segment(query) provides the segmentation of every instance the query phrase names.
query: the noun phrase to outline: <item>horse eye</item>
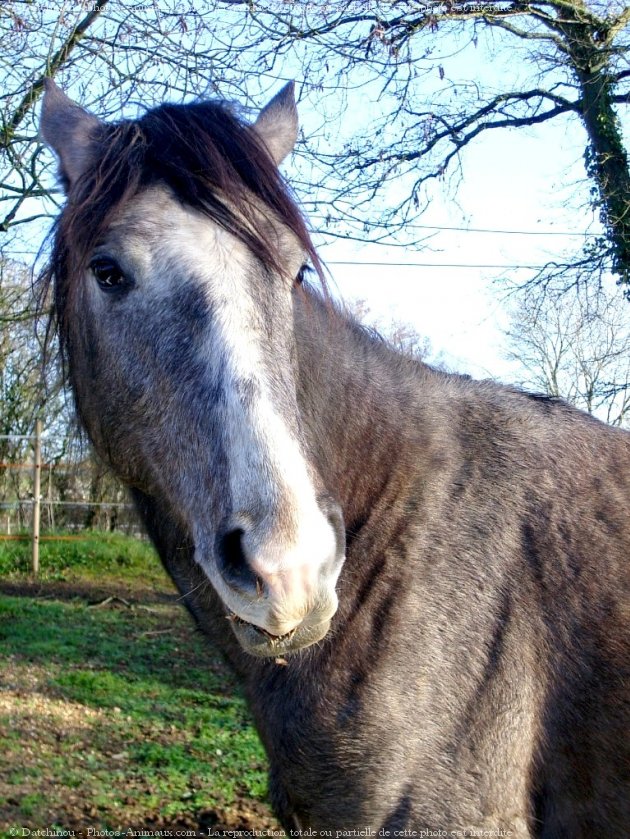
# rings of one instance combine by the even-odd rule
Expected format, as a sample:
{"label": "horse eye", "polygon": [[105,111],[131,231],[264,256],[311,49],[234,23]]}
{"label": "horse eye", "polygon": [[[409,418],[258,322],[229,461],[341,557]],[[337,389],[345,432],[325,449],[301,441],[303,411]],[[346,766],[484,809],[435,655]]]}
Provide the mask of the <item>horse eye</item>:
{"label": "horse eye", "polygon": [[90,264],[90,268],[100,288],[106,291],[119,289],[127,284],[127,280],[120,268],[113,260],[106,258],[95,258]]}
{"label": "horse eye", "polygon": [[301,285],[304,281],[308,272],[312,272],[313,270],[308,264],[304,264],[299,270],[294,282],[295,285]]}

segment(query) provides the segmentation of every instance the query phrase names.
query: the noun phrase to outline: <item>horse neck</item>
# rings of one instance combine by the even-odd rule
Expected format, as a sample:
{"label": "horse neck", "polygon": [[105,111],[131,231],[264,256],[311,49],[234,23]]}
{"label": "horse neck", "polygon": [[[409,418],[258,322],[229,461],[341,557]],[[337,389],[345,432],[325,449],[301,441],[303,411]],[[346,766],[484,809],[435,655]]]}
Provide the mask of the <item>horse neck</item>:
{"label": "horse neck", "polygon": [[379,501],[395,502],[418,473],[418,453],[424,449],[428,432],[419,414],[417,396],[420,380],[428,375],[425,365],[401,356],[319,296],[307,293],[296,305],[296,333],[299,371],[298,394],[305,431],[319,470],[328,489],[335,494],[342,506],[346,523],[351,529],[366,520]]}

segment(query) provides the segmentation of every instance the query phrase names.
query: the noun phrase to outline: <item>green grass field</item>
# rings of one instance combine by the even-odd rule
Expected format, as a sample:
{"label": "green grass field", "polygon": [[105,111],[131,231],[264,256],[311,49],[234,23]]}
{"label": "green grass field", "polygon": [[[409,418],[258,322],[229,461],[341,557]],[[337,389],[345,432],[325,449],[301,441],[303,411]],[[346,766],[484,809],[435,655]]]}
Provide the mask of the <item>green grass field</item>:
{"label": "green grass field", "polygon": [[[265,804],[266,770],[264,754],[239,691],[222,661],[197,631],[176,598],[151,548],[146,543],[115,535],[92,534],[78,541],[43,544],[38,590],[27,590],[29,544],[5,543],[0,547],[0,596],[0,836],[10,836],[13,829],[59,829],[156,830],[177,827],[262,829],[275,825]],[[130,591],[129,599],[105,598],[109,591]]]}
{"label": "green grass field", "polygon": [[[40,547],[40,573],[38,579],[44,582],[63,581],[97,581],[105,577],[111,583],[119,582],[126,586],[134,587],[139,583],[144,587],[169,588],[171,584],[167,580],[154,550],[147,541],[129,537],[119,533],[102,533],[94,531],[86,531],[80,535],[68,533],[55,534],[60,540],[49,540],[46,533]],[[31,556],[30,535],[24,534],[24,541],[0,541],[0,579],[11,580],[30,580]]]}

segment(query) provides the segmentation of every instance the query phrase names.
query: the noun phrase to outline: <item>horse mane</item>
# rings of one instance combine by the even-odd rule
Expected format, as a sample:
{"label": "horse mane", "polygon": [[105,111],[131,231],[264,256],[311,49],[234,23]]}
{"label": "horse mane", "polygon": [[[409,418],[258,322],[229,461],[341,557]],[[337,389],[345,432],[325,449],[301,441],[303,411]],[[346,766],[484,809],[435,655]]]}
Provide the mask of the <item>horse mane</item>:
{"label": "horse mane", "polygon": [[322,280],[323,271],[302,214],[275,163],[253,127],[238,116],[230,105],[218,102],[199,102],[185,105],[164,104],[147,112],[138,119],[104,125],[95,140],[92,155],[94,163],[68,191],[68,201],[54,228],[51,258],[42,275],[44,296],[54,286],[54,320],[63,345],[67,337],[65,312],[92,252],[116,214],[143,188],[158,183],[166,184],[182,202],[203,213],[234,235],[254,253],[267,270],[283,271],[277,231],[273,224],[255,224],[261,206],[294,234]]}

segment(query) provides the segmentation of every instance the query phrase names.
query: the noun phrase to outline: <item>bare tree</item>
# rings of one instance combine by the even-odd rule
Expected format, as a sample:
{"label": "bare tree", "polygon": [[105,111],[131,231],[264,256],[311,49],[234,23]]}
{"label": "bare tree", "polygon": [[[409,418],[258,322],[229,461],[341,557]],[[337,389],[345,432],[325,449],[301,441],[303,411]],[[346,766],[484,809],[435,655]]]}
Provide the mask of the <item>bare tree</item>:
{"label": "bare tree", "polygon": [[420,334],[412,325],[396,317],[385,318],[376,316],[365,299],[356,299],[345,302],[344,307],[358,322],[391,345],[395,349],[404,354],[444,370],[448,368],[442,353],[436,353],[429,338]]}
{"label": "bare tree", "polygon": [[630,425],[630,314],[626,306],[619,306],[618,296],[604,290],[583,288],[577,295],[555,294],[539,289],[522,300],[515,313],[510,333],[510,357],[519,362],[524,371],[523,384],[554,397],[560,397],[614,425]]}
{"label": "bare tree", "polygon": [[38,355],[34,347],[34,337],[31,312],[24,308],[27,297],[25,292],[26,276],[21,266],[0,260],[0,501],[6,503],[8,499],[19,501],[25,498],[30,490],[30,482],[26,481],[22,465],[29,460],[31,449],[29,436],[32,432],[34,422],[40,411],[42,393]]}
{"label": "bare tree", "polygon": [[[583,127],[586,171],[591,184],[591,204],[599,213],[605,233],[567,261],[549,265],[537,279],[564,276],[573,282],[599,277],[610,270],[630,289],[630,173],[619,114],[630,102],[630,7],[620,0],[542,0],[538,2],[463,2],[459,0],[399,0],[395,2],[340,0],[334,3],[264,2],[249,3],[251,13],[281,51],[294,51],[305,65],[305,76],[324,91],[334,85],[355,92],[367,83],[379,86],[379,106],[365,123],[363,134],[349,138],[341,152],[322,149],[318,161],[335,175],[335,194],[330,196],[330,216],[359,221],[371,230],[378,195],[386,202],[380,223],[388,231],[405,227],[425,205],[427,184],[453,173],[460,164],[462,151],[484,134],[563,120],[568,130]],[[452,56],[475,48],[485,35],[495,54],[508,53],[512,70],[503,80],[497,73],[490,84],[480,84],[479,61],[472,65],[468,78],[450,78],[448,57],[439,57],[438,48]],[[404,187],[401,199],[390,201],[387,194],[392,180]]]}
{"label": "bare tree", "polygon": [[[41,240],[42,226],[33,223],[56,212],[55,204],[41,202],[54,192],[54,179],[49,171],[52,156],[38,143],[36,106],[42,92],[44,77],[57,78],[66,91],[103,118],[171,98],[181,100],[187,97],[210,94],[242,99],[244,84],[237,46],[253,50],[256,44],[249,31],[251,23],[245,14],[232,10],[230,4],[201,1],[184,6],[176,0],[163,0],[153,3],[142,0],[102,0],[98,3],[47,3],[6,0],[0,6],[0,235],[5,253],[16,239],[26,248],[30,239]],[[18,227],[27,228],[20,237]]]}

